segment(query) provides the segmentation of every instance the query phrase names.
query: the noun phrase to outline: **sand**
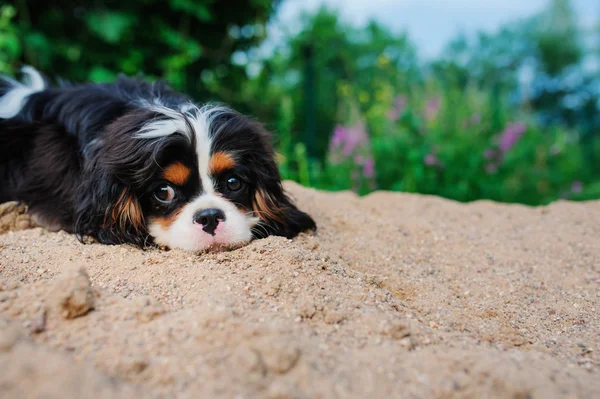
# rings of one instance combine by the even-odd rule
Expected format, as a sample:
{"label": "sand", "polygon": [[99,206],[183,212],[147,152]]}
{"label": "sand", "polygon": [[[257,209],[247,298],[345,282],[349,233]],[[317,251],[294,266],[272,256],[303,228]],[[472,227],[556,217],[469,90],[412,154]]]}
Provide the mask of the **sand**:
{"label": "sand", "polygon": [[379,192],[360,198],[349,192],[325,193],[285,182],[301,208],[309,212],[319,224],[319,231],[290,240],[274,236],[228,252],[194,254],[185,252],[79,243],[74,236],[30,227],[22,208],[0,208],[5,234],[0,235],[0,373],[1,398],[155,398],[237,397],[241,398],[490,397],[539,398],[565,397],[600,398],[600,202],[575,203],[561,202],[538,208],[482,202],[461,204],[435,197]]}

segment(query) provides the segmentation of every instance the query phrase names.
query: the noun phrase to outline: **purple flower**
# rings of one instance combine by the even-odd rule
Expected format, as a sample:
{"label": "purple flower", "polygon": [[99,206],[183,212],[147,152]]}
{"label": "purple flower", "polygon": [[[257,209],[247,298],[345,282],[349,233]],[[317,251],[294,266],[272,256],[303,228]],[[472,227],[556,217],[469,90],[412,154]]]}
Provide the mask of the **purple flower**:
{"label": "purple flower", "polygon": [[375,167],[369,140],[369,136],[365,124],[361,122],[351,126],[347,126],[337,125],[334,130],[329,145],[328,161],[333,165],[345,164],[350,167],[349,176],[355,190],[358,190],[364,184],[374,183],[373,178],[375,174]]}
{"label": "purple flower", "polygon": [[353,161],[356,166],[362,167],[367,153],[369,153],[369,136],[363,123],[359,123],[350,127],[338,125],[335,128],[329,145],[330,159],[332,162],[337,164],[349,160]]}
{"label": "purple flower", "polygon": [[485,166],[485,169],[488,174],[496,174],[498,169],[498,167],[497,165],[493,163],[490,163]]}
{"label": "purple flower", "polygon": [[337,125],[334,130],[333,136],[331,141],[330,143],[330,147],[338,147],[345,141],[348,134],[345,127],[338,125]]}
{"label": "purple flower", "polygon": [[398,120],[399,116],[398,112],[393,108],[391,108],[387,113],[386,115],[387,119],[393,122]]}
{"label": "purple flower", "polygon": [[424,163],[428,166],[434,166],[439,165],[439,161],[436,155],[432,153],[428,153],[424,158]]}
{"label": "purple flower", "polygon": [[428,121],[434,120],[437,115],[439,111],[441,103],[440,99],[441,98],[437,97],[429,100],[426,104],[424,112],[426,121],[427,120]]}
{"label": "purple flower", "polygon": [[370,157],[365,160],[364,166],[363,164],[363,175],[368,178],[372,178],[374,175],[374,162],[373,158]]}
{"label": "purple flower", "polygon": [[368,141],[368,135],[366,130],[364,124],[360,123],[347,129],[347,137],[342,149],[343,155],[347,156],[354,152],[357,148],[367,143]]}
{"label": "purple flower", "polygon": [[574,181],[571,186],[571,191],[574,193],[581,193],[583,189],[583,183],[580,181]]}
{"label": "purple flower", "polygon": [[515,123],[506,126],[504,130],[501,134],[499,140],[499,147],[502,152],[506,152],[510,150],[519,140],[526,130],[526,125],[521,122]]}
{"label": "purple flower", "polygon": [[395,97],[393,107],[389,110],[387,114],[387,118],[392,121],[396,121],[401,116],[405,109],[408,102],[407,96],[403,95],[399,95]]}
{"label": "purple flower", "polygon": [[477,125],[479,125],[481,121],[481,114],[477,113],[475,113],[470,117],[462,122],[464,128],[468,128]]}
{"label": "purple flower", "polygon": [[490,148],[489,148],[484,151],[484,157],[486,160],[490,160],[496,158],[498,154],[498,151],[494,149]]}
{"label": "purple flower", "polygon": [[363,124],[358,124],[351,127],[346,127],[338,125],[335,127],[329,146],[330,151],[335,151],[340,149],[345,157],[347,157],[353,153],[356,149],[365,144],[368,143],[368,135]]}
{"label": "purple flower", "polygon": [[405,95],[399,95],[397,96],[396,97],[394,102],[395,106],[395,108],[399,111],[403,111],[406,106],[408,102],[407,96]]}

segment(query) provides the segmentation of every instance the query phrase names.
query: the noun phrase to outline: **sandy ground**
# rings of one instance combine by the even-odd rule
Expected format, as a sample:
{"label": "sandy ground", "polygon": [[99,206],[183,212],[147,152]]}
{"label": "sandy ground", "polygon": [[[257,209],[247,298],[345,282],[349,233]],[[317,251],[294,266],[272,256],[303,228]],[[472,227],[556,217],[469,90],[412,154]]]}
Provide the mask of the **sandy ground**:
{"label": "sandy ground", "polygon": [[559,202],[541,209],[481,202],[465,205],[433,197],[379,192],[360,199],[351,193],[324,193],[285,183],[302,208],[315,217],[320,229],[316,235],[304,235],[294,240],[272,237],[229,252],[198,254],[154,249],[145,251],[126,246],[82,245],[71,234],[47,232],[38,228],[12,231],[29,225],[19,209],[0,208],[2,228],[12,230],[0,236],[0,392],[1,398],[164,397],[191,398],[207,397],[274,398],[386,397],[427,398],[435,397],[600,398],[600,202],[578,203]]}

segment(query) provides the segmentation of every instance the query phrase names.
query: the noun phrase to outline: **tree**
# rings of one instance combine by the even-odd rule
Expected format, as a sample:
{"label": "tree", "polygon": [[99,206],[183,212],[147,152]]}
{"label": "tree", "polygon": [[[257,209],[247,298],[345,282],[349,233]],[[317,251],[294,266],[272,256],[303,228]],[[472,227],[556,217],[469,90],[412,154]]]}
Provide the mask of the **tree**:
{"label": "tree", "polygon": [[[385,83],[399,90],[404,90],[408,85],[406,76],[418,72],[416,52],[405,34],[396,34],[376,22],[371,22],[363,27],[355,27],[344,22],[336,11],[324,7],[311,14],[304,14],[300,33],[287,36],[282,47],[275,51],[275,55],[264,63],[263,69],[257,80],[262,82],[259,102],[265,99],[265,87],[272,87],[274,83],[283,89],[277,94],[291,96],[294,109],[294,140],[308,142],[310,155],[323,159],[336,121],[344,118],[340,113],[340,89],[346,88],[353,91],[353,95],[360,97],[363,110],[381,99],[377,99],[373,89]],[[277,109],[281,96],[270,96],[275,103],[265,108]]]}
{"label": "tree", "polygon": [[570,0],[552,0],[548,8],[544,11],[540,17],[539,25],[537,29],[536,42],[539,52],[540,59],[544,72],[552,76],[557,75],[569,66],[579,63],[582,57],[582,51],[576,19]]}

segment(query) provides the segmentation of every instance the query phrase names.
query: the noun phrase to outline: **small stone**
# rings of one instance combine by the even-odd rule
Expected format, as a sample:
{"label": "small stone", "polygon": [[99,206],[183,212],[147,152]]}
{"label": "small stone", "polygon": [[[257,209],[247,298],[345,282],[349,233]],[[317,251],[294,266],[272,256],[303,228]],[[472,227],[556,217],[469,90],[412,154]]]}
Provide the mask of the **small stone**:
{"label": "small stone", "polygon": [[396,340],[401,340],[411,335],[410,329],[407,323],[398,320],[394,320],[384,325],[381,330],[381,334],[387,335]]}
{"label": "small stone", "polygon": [[47,315],[46,309],[42,309],[35,317],[32,321],[31,323],[30,330],[33,334],[37,334],[42,332],[45,330],[46,326],[46,313]]}
{"label": "small stone", "polygon": [[374,286],[378,288],[382,288],[384,284],[385,278],[381,276],[377,275],[370,275],[368,274],[363,277],[363,281],[364,281],[366,285],[370,285]]}
{"label": "small stone", "polygon": [[131,356],[126,356],[119,360],[117,366],[117,371],[122,375],[140,374],[149,366],[149,362],[145,358],[141,357]]}
{"label": "small stone", "polygon": [[409,349],[413,349],[414,347],[414,345],[410,337],[408,336],[399,340],[399,344],[404,347],[406,347]]}
{"label": "small stone", "polygon": [[336,324],[340,323],[344,320],[346,319],[346,315],[343,312],[335,310],[331,310],[327,311],[324,319],[325,323],[330,324]]}
{"label": "small stone", "polygon": [[94,308],[94,293],[90,283],[89,277],[84,267],[79,266],[70,269],[65,272],[62,277],[55,285],[53,300],[58,308],[60,315],[66,319],[72,319],[86,314]]}
{"label": "small stone", "polygon": [[311,299],[305,299],[305,300],[301,302],[298,308],[296,313],[299,317],[304,318],[310,319],[311,318],[315,315],[316,311],[316,306],[313,300]]}
{"label": "small stone", "polygon": [[150,296],[139,296],[135,301],[139,307],[135,312],[134,316],[141,322],[149,322],[160,316],[166,312],[164,308],[159,304],[155,303]]}
{"label": "small stone", "polygon": [[150,305],[143,308],[138,312],[136,313],[136,317],[143,322],[149,322],[164,314],[166,310],[162,306],[155,304],[154,305]]}
{"label": "small stone", "polygon": [[300,349],[297,344],[290,339],[285,338],[281,336],[264,336],[251,347],[259,354],[268,372],[278,374],[285,374],[295,367],[299,360],[301,353]]}

